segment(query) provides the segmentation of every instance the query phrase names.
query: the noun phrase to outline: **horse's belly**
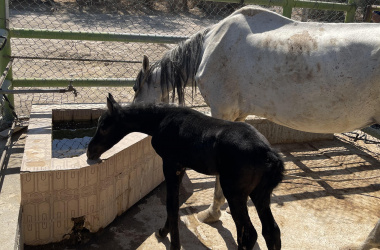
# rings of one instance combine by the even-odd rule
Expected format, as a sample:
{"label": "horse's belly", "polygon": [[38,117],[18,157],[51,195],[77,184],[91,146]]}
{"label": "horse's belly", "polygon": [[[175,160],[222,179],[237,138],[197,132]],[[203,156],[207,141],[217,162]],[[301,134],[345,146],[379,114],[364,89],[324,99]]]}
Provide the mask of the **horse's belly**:
{"label": "horse's belly", "polygon": [[[333,133],[346,132],[367,126],[375,122],[375,103],[370,104],[365,102],[359,103],[355,100],[351,98],[344,99],[338,95],[330,99],[320,94],[319,98],[311,99],[305,99],[301,96],[295,97],[289,97],[286,101],[279,98],[277,102],[267,106],[267,102],[258,103],[255,105],[250,104],[250,111],[247,110],[248,113],[252,113],[256,115],[261,116],[281,125],[302,131],[318,133]],[[380,101],[378,101],[377,107],[380,107]]]}
{"label": "horse's belly", "polygon": [[317,117],[312,115],[308,116],[301,115],[296,117],[298,118],[289,119],[289,117],[278,117],[280,118],[266,117],[270,120],[278,124],[291,128],[302,131],[314,133],[339,133],[352,131],[361,128],[365,127],[372,124],[371,119],[367,119],[367,118],[363,120],[359,119],[355,119],[347,115],[338,116],[334,117],[324,116]]}

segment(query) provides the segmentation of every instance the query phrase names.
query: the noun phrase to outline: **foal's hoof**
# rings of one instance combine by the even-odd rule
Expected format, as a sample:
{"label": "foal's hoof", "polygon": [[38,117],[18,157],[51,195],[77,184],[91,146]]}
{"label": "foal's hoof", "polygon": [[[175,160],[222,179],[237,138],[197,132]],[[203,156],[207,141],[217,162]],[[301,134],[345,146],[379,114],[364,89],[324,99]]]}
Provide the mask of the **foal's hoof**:
{"label": "foal's hoof", "polygon": [[198,220],[204,223],[208,223],[217,222],[221,216],[221,212],[220,210],[216,211],[213,211],[213,210],[209,208],[205,210],[198,213],[197,216]]}
{"label": "foal's hoof", "polygon": [[166,234],[161,230],[163,229],[159,229],[159,230],[155,232],[156,237],[161,238],[165,238],[167,236],[167,232]]}
{"label": "foal's hoof", "polygon": [[229,205],[226,209],[226,211],[228,214],[232,214],[231,213]]}

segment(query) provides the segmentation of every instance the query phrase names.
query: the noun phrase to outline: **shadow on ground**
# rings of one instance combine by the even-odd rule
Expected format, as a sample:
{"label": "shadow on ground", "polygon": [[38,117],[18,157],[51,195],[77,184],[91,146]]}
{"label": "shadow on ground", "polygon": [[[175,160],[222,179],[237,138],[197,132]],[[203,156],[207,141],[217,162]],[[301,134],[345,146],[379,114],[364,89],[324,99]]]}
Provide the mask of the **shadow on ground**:
{"label": "shadow on ground", "polygon": [[[272,198],[272,211],[281,229],[283,249],[338,249],[346,245],[364,240],[380,216],[380,174],[379,151],[374,153],[341,137],[332,140],[298,144],[284,144],[275,146],[281,153],[286,163],[286,177],[284,181],[275,191]],[[109,226],[97,233],[91,234],[87,232],[79,233],[79,239],[41,246],[25,246],[25,250],[41,249],[170,249],[170,238],[160,239],[155,238],[155,231],[163,225],[166,217],[165,204],[166,187],[164,182],[138,203],[116,219]],[[195,215],[209,206],[213,195],[214,177],[207,176],[188,170],[183,182],[180,192],[180,236],[183,249],[237,249],[235,224],[228,213],[223,212],[221,220],[212,224],[199,223]],[[252,222],[259,234],[258,243],[254,249],[266,249],[265,242],[261,235],[261,225],[252,202],[247,201]],[[228,204],[224,204],[224,211]]]}

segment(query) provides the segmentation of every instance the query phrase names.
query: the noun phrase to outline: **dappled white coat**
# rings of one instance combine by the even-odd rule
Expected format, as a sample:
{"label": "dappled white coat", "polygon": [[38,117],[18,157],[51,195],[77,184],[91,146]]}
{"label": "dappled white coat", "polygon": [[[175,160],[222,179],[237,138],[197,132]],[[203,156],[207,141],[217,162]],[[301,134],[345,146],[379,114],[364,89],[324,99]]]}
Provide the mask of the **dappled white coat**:
{"label": "dappled white coat", "polygon": [[261,8],[248,6],[237,11],[211,28],[210,32],[205,36],[202,59],[196,77],[197,83],[202,94],[212,111],[212,116],[230,120],[241,119],[250,114],[258,115],[285,126],[304,131],[326,133],[351,131],[375,123],[380,123],[380,24],[358,23],[347,24],[329,23],[305,23],[294,21]]}

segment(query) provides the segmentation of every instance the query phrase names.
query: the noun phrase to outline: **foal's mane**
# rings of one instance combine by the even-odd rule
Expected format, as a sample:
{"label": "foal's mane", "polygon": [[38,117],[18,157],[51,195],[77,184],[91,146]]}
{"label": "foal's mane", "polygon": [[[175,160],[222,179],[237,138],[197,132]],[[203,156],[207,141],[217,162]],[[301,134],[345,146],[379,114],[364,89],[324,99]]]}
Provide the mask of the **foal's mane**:
{"label": "foal's mane", "polygon": [[152,72],[155,68],[160,67],[161,69],[161,73],[160,78],[162,94],[165,97],[164,102],[168,102],[169,90],[171,87],[172,91],[172,102],[174,102],[175,96],[175,92],[177,92],[179,104],[184,105],[184,93],[185,89],[190,79],[193,93],[196,86],[196,83],[194,79],[198,69],[201,59],[204,37],[209,30],[210,29],[206,29],[199,32],[192,36],[188,39],[179,43],[178,46],[166,52],[160,61],[155,62],[151,67],[150,72]]}

